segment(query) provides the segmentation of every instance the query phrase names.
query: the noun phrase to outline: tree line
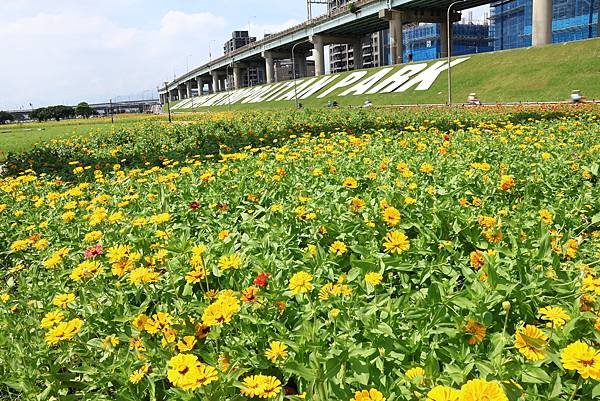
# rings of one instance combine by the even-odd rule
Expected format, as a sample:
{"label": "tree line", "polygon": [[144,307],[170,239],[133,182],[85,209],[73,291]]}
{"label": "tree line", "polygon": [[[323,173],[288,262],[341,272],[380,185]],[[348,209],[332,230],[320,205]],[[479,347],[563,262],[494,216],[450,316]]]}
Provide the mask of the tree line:
{"label": "tree line", "polygon": [[[51,120],[59,121],[63,119],[73,118],[77,116],[85,118],[98,114],[98,112],[92,108],[87,102],[81,102],[75,107],[62,105],[58,105],[38,108],[29,113],[30,119],[38,120],[39,122]],[[6,111],[0,111],[0,124],[5,124],[16,120],[16,116]]]}
{"label": "tree line", "polygon": [[75,107],[60,105],[58,105],[40,108],[33,110],[30,114],[30,119],[36,119],[40,122],[44,121],[53,120],[59,121],[63,119],[73,118],[79,116],[86,118],[98,114],[87,102],[81,102]]}

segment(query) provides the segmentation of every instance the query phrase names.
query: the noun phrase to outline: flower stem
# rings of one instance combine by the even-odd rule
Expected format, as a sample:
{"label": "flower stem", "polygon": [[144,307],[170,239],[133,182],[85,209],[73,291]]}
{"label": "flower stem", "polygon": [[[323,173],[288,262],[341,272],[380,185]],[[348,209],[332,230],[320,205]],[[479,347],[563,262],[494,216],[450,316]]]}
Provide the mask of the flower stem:
{"label": "flower stem", "polygon": [[505,335],[506,331],[507,323],[509,315],[509,311],[507,311],[506,314],[504,321],[503,331],[503,335]]}
{"label": "flower stem", "polygon": [[569,398],[568,401],[570,401],[574,400],[576,394],[579,388],[581,381],[581,376],[580,376],[577,382],[573,392],[572,393]]}

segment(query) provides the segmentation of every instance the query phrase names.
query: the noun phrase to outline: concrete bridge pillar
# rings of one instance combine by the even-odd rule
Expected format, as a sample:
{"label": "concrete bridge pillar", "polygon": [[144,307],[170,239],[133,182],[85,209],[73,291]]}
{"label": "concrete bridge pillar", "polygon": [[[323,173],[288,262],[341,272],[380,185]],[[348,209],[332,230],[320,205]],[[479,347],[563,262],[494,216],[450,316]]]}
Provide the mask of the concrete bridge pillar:
{"label": "concrete bridge pillar", "polygon": [[362,41],[360,40],[356,40],[352,45],[353,49],[354,69],[362,69],[363,67],[363,54]]}
{"label": "concrete bridge pillar", "polygon": [[174,101],[177,94],[177,89],[173,89],[168,91],[168,97],[170,102],[172,102]]}
{"label": "concrete bridge pillar", "polygon": [[324,47],[324,41],[319,35],[315,35],[311,37],[310,36],[310,40],[313,44],[314,48],[313,53],[315,61],[315,76],[320,76],[325,74],[325,70]]}
{"label": "concrete bridge pillar", "polygon": [[403,25],[401,13],[392,13],[392,17],[389,21],[390,41],[390,60],[391,64],[403,64],[403,36],[402,25]]}
{"label": "concrete bridge pillar", "polygon": [[198,90],[198,96],[202,96],[203,95],[203,91],[204,83],[203,79],[199,76],[200,77],[196,77],[196,79]]}
{"label": "concrete bridge pillar", "polygon": [[304,53],[300,52],[300,53],[294,55],[295,65],[295,69],[297,77],[306,77],[307,75],[307,55]]}
{"label": "concrete bridge pillar", "polygon": [[178,89],[178,96],[179,100],[185,99],[185,91],[184,87],[180,84],[177,89]]}
{"label": "concrete bridge pillar", "polygon": [[190,80],[185,83],[186,87],[186,98],[191,98],[192,96],[192,81]]}
{"label": "concrete bridge pillar", "polygon": [[533,0],[532,11],[532,46],[536,47],[552,43],[552,12],[553,14],[552,0]]}
{"label": "concrete bridge pillar", "polygon": [[219,85],[219,79],[218,72],[216,71],[211,71],[212,81],[212,86],[211,93],[215,93],[220,92]]}
{"label": "concrete bridge pillar", "polygon": [[267,51],[263,52],[264,53],[262,54],[265,59],[265,63],[266,79],[268,84],[274,83],[275,79],[274,58],[271,52]]}
{"label": "concrete bridge pillar", "polygon": [[440,58],[444,58],[448,57],[448,43],[450,42],[451,47],[450,50],[452,50],[452,23],[450,26],[450,30],[448,34],[448,25],[446,20],[442,20],[439,25],[440,29]]}
{"label": "concrete bridge pillar", "polygon": [[236,90],[242,88],[242,79],[241,68],[239,64],[234,64],[233,69],[233,75],[234,87]]}

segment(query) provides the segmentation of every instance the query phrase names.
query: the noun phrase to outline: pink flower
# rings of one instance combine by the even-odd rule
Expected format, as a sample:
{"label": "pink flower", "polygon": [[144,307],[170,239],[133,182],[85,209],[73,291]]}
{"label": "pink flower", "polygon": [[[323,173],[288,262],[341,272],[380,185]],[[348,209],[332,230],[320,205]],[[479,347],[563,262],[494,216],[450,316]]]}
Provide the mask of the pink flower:
{"label": "pink flower", "polygon": [[103,251],[102,245],[101,244],[97,244],[97,245],[90,247],[84,251],[84,257],[87,258],[93,258],[97,256],[102,255]]}

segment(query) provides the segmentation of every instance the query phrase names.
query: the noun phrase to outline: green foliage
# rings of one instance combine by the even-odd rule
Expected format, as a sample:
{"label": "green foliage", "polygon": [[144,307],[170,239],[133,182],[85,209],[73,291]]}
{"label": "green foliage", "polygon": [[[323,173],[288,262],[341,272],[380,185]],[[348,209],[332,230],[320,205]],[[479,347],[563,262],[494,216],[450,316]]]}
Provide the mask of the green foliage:
{"label": "green foliage", "polygon": [[35,109],[29,116],[33,119],[37,119],[39,122],[51,120],[59,121],[66,118],[73,118],[75,115],[75,110],[69,106],[59,105]]}
{"label": "green foliage", "polygon": [[76,106],[75,111],[75,115],[84,117],[85,118],[89,118],[90,116],[98,114],[89,104],[85,102],[81,102]]}
{"label": "green foliage", "polygon": [[0,124],[5,124],[7,123],[15,120],[15,116],[12,114],[4,111],[0,111]]}

